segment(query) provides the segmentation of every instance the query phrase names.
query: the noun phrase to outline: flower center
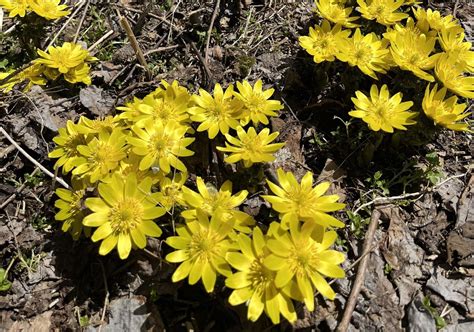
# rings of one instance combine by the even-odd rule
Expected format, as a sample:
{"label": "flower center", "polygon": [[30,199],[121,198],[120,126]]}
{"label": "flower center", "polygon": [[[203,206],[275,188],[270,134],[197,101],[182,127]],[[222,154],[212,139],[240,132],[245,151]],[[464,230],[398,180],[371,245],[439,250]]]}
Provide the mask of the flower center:
{"label": "flower center", "polygon": [[266,288],[266,286],[274,280],[274,276],[272,272],[263,265],[263,255],[260,255],[251,263],[248,276],[251,281],[251,288],[255,289],[260,288]]}
{"label": "flower center", "polygon": [[104,164],[111,161],[116,159],[115,157],[114,159],[115,150],[113,147],[108,144],[109,143],[99,141],[94,155],[93,156],[92,160],[98,164]]}
{"label": "flower center", "polygon": [[207,230],[198,232],[193,235],[190,243],[188,247],[188,253],[189,257],[195,258],[200,257],[209,260],[214,256],[218,254],[219,247],[218,243],[220,239],[219,235],[215,233],[211,230],[207,229]]}
{"label": "flower center", "polygon": [[109,220],[111,220],[111,226],[115,233],[127,233],[136,228],[143,218],[144,211],[143,206],[139,200],[133,197],[129,197],[117,203],[110,211],[109,216]]}
{"label": "flower center", "polygon": [[356,44],[356,50],[354,54],[355,62],[357,64],[365,64],[365,65],[369,64],[372,57],[372,52],[370,47],[371,46],[364,43],[360,43]]}
{"label": "flower center", "polygon": [[163,156],[169,151],[170,147],[174,145],[174,140],[170,137],[166,135],[160,134],[162,135],[158,134],[156,135],[152,135],[150,138],[149,149],[154,152],[158,153],[159,156]]}
{"label": "flower center", "polygon": [[313,270],[318,261],[317,253],[319,251],[316,244],[310,241],[304,241],[306,242],[300,243],[292,249],[289,258],[289,263],[290,267],[295,274],[300,277],[304,276],[309,270],[309,272]]}

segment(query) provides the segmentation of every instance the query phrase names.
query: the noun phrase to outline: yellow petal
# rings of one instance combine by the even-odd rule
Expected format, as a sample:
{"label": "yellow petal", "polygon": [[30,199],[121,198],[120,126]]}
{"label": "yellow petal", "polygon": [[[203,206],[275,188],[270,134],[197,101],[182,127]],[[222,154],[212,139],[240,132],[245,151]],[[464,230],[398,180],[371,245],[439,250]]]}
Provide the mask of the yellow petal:
{"label": "yellow petal", "polygon": [[261,290],[256,290],[258,291],[255,291],[251,298],[249,302],[248,308],[248,312],[247,316],[249,320],[254,321],[255,321],[259,318],[262,313],[264,309],[264,304],[262,299],[263,295]]}
{"label": "yellow petal", "polygon": [[128,257],[131,250],[131,239],[129,234],[124,233],[120,233],[118,237],[117,250],[121,259],[125,259]]}
{"label": "yellow petal", "polygon": [[114,235],[111,235],[102,241],[102,242],[99,249],[99,254],[102,255],[107,255],[116,245],[118,241],[118,237]]}
{"label": "yellow petal", "polygon": [[91,238],[92,241],[95,242],[104,239],[110,235],[113,231],[110,222],[107,222],[103,224],[98,228],[96,229]]}
{"label": "yellow petal", "polygon": [[246,272],[237,272],[227,278],[225,282],[226,286],[233,289],[237,289],[246,287],[251,285],[251,280]]}
{"label": "yellow petal", "polygon": [[190,285],[194,285],[200,279],[201,279],[203,271],[204,263],[201,259],[200,260],[199,258],[195,260],[191,268],[191,270],[189,274],[189,283]]}
{"label": "yellow petal", "polygon": [[191,269],[192,265],[191,261],[187,260],[180,264],[173,274],[172,279],[173,282],[177,282],[184,279],[188,276]]}
{"label": "yellow petal", "polygon": [[203,268],[202,275],[202,280],[205,288],[208,293],[210,293],[213,291],[216,280],[216,273],[209,262],[206,262]]}
{"label": "yellow petal", "polygon": [[237,289],[232,292],[228,300],[231,305],[236,306],[241,304],[244,303],[250,299],[253,293],[253,291],[249,288],[251,287],[244,287],[246,288]]}
{"label": "yellow petal", "polygon": [[162,235],[162,231],[157,224],[150,220],[142,220],[142,222],[138,224],[138,227],[142,233],[148,236],[154,237],[158,237]]}
{"label": "yellow petal", "polygon": [[146,244],[147,244],[146,237],[138,228],[133,228],[135,229],[131,230],[130,234],[134,244],[139,248],[141,249],[145,248]]}
{"label": "yellow petal", "polygon": [[92,213],[84,218],[82,222],[84,226],[93,227],[98,227],[108,221],[108,214],[106,213]]}
{"label": "yellow petal", "polygon": [[186,250],[178,250],[168,254],[165,259],[169,262],[173,263],[177,263],[182,262],[188,259],[189,259],[189,255],[188,255]]}
{"label": "yellow petal", "polygon": [[245,271],[248,270],[252,262],[253,261],[246,256],[240,253],[232,252],[230,252],[226,254],[226,259],[230,264],[230,265],[236,269],[241,271]]}

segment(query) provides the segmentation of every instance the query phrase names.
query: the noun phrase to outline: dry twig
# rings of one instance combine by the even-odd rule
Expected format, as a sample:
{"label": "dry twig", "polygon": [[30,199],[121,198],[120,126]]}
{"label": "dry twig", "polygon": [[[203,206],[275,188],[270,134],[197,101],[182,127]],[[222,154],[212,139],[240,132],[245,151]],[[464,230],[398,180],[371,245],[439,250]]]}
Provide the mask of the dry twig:
{"label": "dry twig", "polygon": [[375,232],[376,228],[377,228],[380,215],[380,213],[376,208],[372,213],[371,220],[367,231],[366,236],[363,247],[362,255],[363,257],[360,262],[350,295],[346,303],[343,316],[339,325],[337,329],[338,332],[343,332],[347,331],[355,306],[357,302],[357,298],[364,282],[365,277],[365,273],[368,265],[369,257],[368,253],[371,251],[371,247]]}
{"label": "dry twig", "polygon": [[206,65],[208,63],[209,53],[209,48],[212,31],[217,15],[219,11],[220,5],[220,0],[217,0],[216,3],[213,14],[211,18],[210,24],[209,27],[207,34],[206,46],[205,53],[205,61]]}
{"label": "dry twig", "polygon": [[48,176],[57,181],[64,187],[69,190],[69,186],[63,179],[56,176],[43,166],[25,151],[9,134],[5,131],[3,127],[0,127],[0,133],[2,133],[16,148],[22,154],[30,161]]}
{"label": "dry twig", "polygon": [[86,3],[85,8],[82,15],[78,25],[76,31],[73,41],[73,43],[76,43],[79,37],[80,31],[84,22],[88,9],[90,4],[90,0],[87,0]]}
{"label": "dry twig", "polygon": [[[26,181],[16,190],[16,192],[12,194],[11,195],[11,196],[4,201],[0,206],[0,209],[4,209],[7,205],[15,199],[17,195],[21,193],[25,188],[27,184]],[[31,174],[31,176],[34,176],[40,170],[38,169],[40,168],[36,167]]]}

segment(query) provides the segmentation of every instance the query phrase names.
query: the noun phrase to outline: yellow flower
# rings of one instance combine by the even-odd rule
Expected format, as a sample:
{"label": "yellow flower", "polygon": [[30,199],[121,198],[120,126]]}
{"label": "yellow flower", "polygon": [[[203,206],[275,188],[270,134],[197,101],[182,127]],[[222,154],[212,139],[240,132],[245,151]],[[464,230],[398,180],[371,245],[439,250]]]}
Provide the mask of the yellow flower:
{"label": "yellow flower", "polygon": [[377,79],[375,72],[386,73],[386,71],[390,66],[386,59],[389,51],[384,44],[375,33],[371,33],[364,36],[358,28],[357,28],[352,38],[338,40],[338,47],[340,48],[340,52],[336,55],[339,60],[344,62],[348,62],[350,66],[356,66],[365,74],[375,79]]}
{"label": "yellow flower", "polygon": [[189,121],[188,104],[191,97],[190,96],[186,88],[179,86],[178,82],[174,81],[171,85],[164,81],[162,83],[163,88],[159,88],[154,92],[145,97],[138,107],[140,114],[135,118],[130,120],[134,121],[139,126],[143,126],[146,121],[160,122],[164,125],[171,121],[187,126]]}
{"label": "yellow flower", "polygon": [[229,134],[224,135],[229,143],[226,142],[226,147],[216,147],[220,151],[227,152],[231,155],[225,158],[225,162],[230,163],[235,163],[241,160],[243,161],[245,167],[249,167],[253,165],[253,163],[270,162],[276,159],[273,153],[277,151],[286,144],[284,143],[270,143],[275,140],[279,133],[275,132],[271,134],[269,129],[265,128],[257,134],[254,127],[250,127],[247,132],[241,127],[237,127],[237,134],[238,138],[234,137]]}
{"label": "yellow flower", "polygon": [[44,66],[40,64],[33,64],[33,65],[27,68],[18,74],[18,78],[23,81],[23,80],[27,81],[27,85],[25,86],[24,91],[29,91],[33,85],[46,85],[47,81],[47,79],[43,76]]}
{"label": "yellow flower", "polygon": [[83,63],[79,65],[70,69],[69,69],[67,73],[64,73],[64,79],[70,83],[74,84],[77,83],[83,83],[87,85],[91,85],[90,67],[87,63]]}
{"label": "yellow flower", "polygon": [[189,284],[194,285],[201,279],[207,292],[212,292],[216,283],[217,273],[226,276],[231,276],[231,271],[230,267],[224,258],[228,250],[232,247],[232,243],[227,236],[232,232],[232,224],[228,222],[222,222],[218,214],[212,215],[210,222],[205,213],[198,211],[196,220],[186,222],[186,225],[178,226],[176,229],[178,236],[172,236],[167,238],[166,243],[173,248],[177,250],[167,255],[166,260],[172,263],[181,263],[172,276],[172,281],[177,282],[188,277]]}
{"label": "yellow flower", "polygon": [[[290,232],[280,229],[272,232],[275,238],[267,240],[267,246],[272,253],[264,261],[265,266],[272,270],[276,271],[275,284],[291,297],[296,300],[304,302],[309,311],[314,311],[314,293],[315,289],[330,300],[334,300],[335,293],[327,282],[323,276],[334,278],[345,278],[345,272],[338,265],[342,263],[345,259],[344,254],[334,250],[329,249],[334,243],[337,238],[336,232],[317,229],[323,233],[316,236],[321,237],[321,241],[315,240],[314,235],[315,225],[306,223],[301,226],[301,228],[296,225],[291,227]],[[278,228],[279,224],[273,223],[273,228]]]}
{"label": "yellow flower", "polygon": [[438,32],[445,30],[452,30],[458,33],[463,32],[464,30],[457,21],[452,15],[442,16],[440,12],[429,8],[426,10],[421,7],[416,8],[418,9],[412,8],[413,12],[417,20],[417,25],[422,31],[426,33],[430,28]]}
{"label": "yellow flower", "polygon": [[176,173],[178,174],[173,174],[172,178],[164,177],[160,182],[160,191],[157,196],[160,203],[164,208],[168,211],[172,210],[176,205],[183,206],[183,207],[187,205],[185,200],[182,188],[188,177],[187,173]]}
{"label": "yellow flower", "polygon": [[363,0],[356,0],[360,7],[360,11],[363,17],[369,20],[375,20],[379,23],[385,25],[392,25],[408,17],[408,14],[399,12],[396,11],[404,4],[404,0],[367,0],[367,2]]}
{"label": "yellow flower", "polygon": [[464,41],[465,36],[464,32],[462,33],[458,33],[452,30],[442,30],[439,36],[439,42],[443,50],[447,53],[450,58],[456,59],[457,63],[461,64],[465,71],[471,72],[474,71],[474,52],[471,50],[472,46],[471,42]]}
{"label": "yellow flower", "polygon": [[426,33],[421,31],[414,21],[410,16],[404,25],[399,24],[395,24],[392,28],[387,27],[387,31],[382,36],[390,41],[395,40],[397,36],[403,36],[403,38],[411,39],[415,39],[419,38],[423,34],[428,37],[432,37],[437,38],[437,33],[433,31]]}
{"label": "yellow flower", "polygon": [[81,116],[78,125],[78,130],[82,133],[87,135],[92,134],[97,134],[101,132],[106,132],[110,134],[118,125],[117,118],[109,115],[110,116],[100,117],[93,120],[86,118],[88,117]]}
{"label": "yellow flower", "polygon": [[68,5],[59,5],[60,0],[28,0],[31,10],[35,12],[36,14],[49,20],[54,20],[59,18],[70,14],[70,11],[66,10]]}
{"label": "yellow flower", "polygon": [[133,100],[126,103],[125,104],[124,106],[119,106],[115,108],[120,111],[122,112],[117,116],[121,119],[122,119],[129,121],[127,122],[134,123],[138,117],[143,115],[143,114],[140,109],[142,104],[143,104],[143,100],[133,96]]}
{"label": "yellow flower", "polygon": [[199,90],[199,96],[193,96],[192,100],[198,105],[189,109],[189,113],[192,114],[191,119],[192,121],[201,122],[197,129],[198,132],[208,131],[208,137],[211,139],[215,138],[219,131],[223,134],[227,134],[230,128],[235,129],[240,125],[238,119],[240,118],[243,105],[241,101],[234,97],[233,87],[231,84],[224,92],[219,83],[216,83],[214,90],[214,97],[206,91],[202,89]]}
{"label": "yellow flower", "polygon": [[468,77],[464,76],[463,69],[463,64],[458,62],[456,58],[451,57],[447,54],[442,54],[438,60],[435,67],[435,72],[436,76],[443,84],[447,88],[458,95],[467,98],[474,98],[474,77]]}
{"label": "yellow flower", "polygon": [[9,17],[13,17],[19,15],[17,16],[24,17],[26,14],[27,10],[29,10],[29,0],[0,0],[0,6],[4,9],[9,12]]}
{"label": "yellow flower", "polygon": [[152,180],[152,184],[155,184],[159,182],[165,177],[163,173],[157,170],[151,169],[143,170],[139,170],[139,165],[141,158],[129,150],[129,152],[126,158],[120,161],[119,167],[110,174],[101,179],[101,182],[109,183],[114,176],[118,175],[125,179],[131,174],[134,174],[139,182],[143,180],[148,177]]}
{"label": "yellow flower", "polygon": [[424,34],[417,36],[410,34],[398,34],[397,32],[391,40],[390,51],[394,61],[401,69],[410,71],[420,78],[432,82],[434,81],[434,77],[425,71],[434,67],[436,62],[439,57],[439,54],[431,55],[429,54],[434,51],[436,39],[431,37],[428,37]]}
{"label": "yellow flower", "polygon": [[[17,84],[21,82],[20,78],[17,76],[13,76],[6,82],[1,85],[0,86],[0,90],[1,90],[5,93],[6,93],[12,90],[15,86]],[[1,73],[0,74],[0,80],[4,79],[14,72],[14,70],[9,70],[9,71]]]}
{"label": "yellow flower", "polygon": [[85,193],[87,185],[82,181],[72,178],[72,190],[68,190],[63,188],[56,189],[55,193],[60,198],[55,201],[55,207],[59,209],[59,212],[55,215],[55,219],[63,222],[62,229],[63,232],[69,232],[72,236],[74,240],[78,240],[83,231],[86,236],[90,236],[90,227],[83,227],[82,222],[86,215],[85,210],[83,207]]}
{"label": "yellow flower", "polygon": [[42,57],[35,60],[33,62],[43,64],[50,68],[57,69],[60,73],[65,74],[70,70],[82,64],[86,61],[91,61],[96,58],[89,57],[89,52],[80,46],[82,45],[66,42],[61,46],[56,47],[50,46],[46,52],[38,49],[38,54]]}
{"label": "yellow flower", "polygon": [[383,85],[379,92],[378,88],[374,83],[370,90],[370,99],[360,91],[356,91],[356,98],[351,97],[356,109],[348,114],[361,119],[368,124],[370,129],[374,131],[382,130],[389,133],[393,133],[395,129],[406,130],[406,125],[412,125],[416,123],[413,119],[417,114],[407,110],[414,105],[412,101],[402,102],[402,95],[400,92],[390,97],[387,85]]}
{"label": "yellow flower", "polygon": [[247,125],[251,119],[254,125],[261,123],[267,125],[269,122],[267,116],[272,117],[278,116],[277,111],[284,109],[280,101],[268,99],[274,94],[274,88],[262,90],[262,81],[258,79],[253,88],[248,81],[237,82],[237,86],[238,92],[234,92],[234,96],[241,100],[244,104],[240,121],[241,125]]}
{"label": "yellow flower", "polygon": [[165,125],[160,122],[154,123],[149,121],[144,124],[143,129],[136,125],[131,128],[136,137],[128,137],[127,142],[133,146],[132,152],[142,157],[139,166],[139,170],[145,170],[157,165],[164,174],[171,172],[171,166],[182,172],[186,172],[186,167],[182,161],[177,158],[192,156],[194,152],[186,148],[195,140],[194,138],[184,137],[188,128],[184,126],[180,125],[175,122],[170,122]]}
{"label": "yellow flower", "polygon": [[347,9],[344,5],[346,1],[336,0],[317,0],[316,3],[317,8],[317,12],[324,18],[336,24],[339,24],[345,27],[349,28],[353,28],[359,26],[359,25],[352,22],[356,20],[360,17],[349,17],[353,9],[349,7]]}
{"label": "yellow flower", "polygon": [[340,210],[346,206],[342,203],[337,203],[339,195],[329,195],[323,196],[330,186],[330,182],[324,182],[319,184],[313,188],[313,173],[307,172],[299,184],[292,172],[284,172],[280,167],[277,171],[279,186],[267,180],[267,183],[270,189],[276,196],[270,195],[262,195],[261,197],[271,203],[274,210],[280,213],[281,224],[284,229],[289,229],[293,223],[296,225],[301,221],[313,223],[326,227],[344,227],[344,223],[325,213]]}
{"label": "yellow flower", "polygon": [[86,162],[86,159],[82,156],[78,150],[78,146],[86,145],[87,141],[84,135],[80,132],[77,124],[75,124],[70,120],[68,120],[65,127],[58,130],[59,135],[53,138],[53,140],[58,147],[49,153],[48,158],[60,158],[55,162],[54,168],[57,169],[62,166],[65,174],[75,167]]}
{"label": "yellow flower", "polygon": [[426,115],[433,120],[436,124],[452,130],[461,131],[469,131],[469,124],[462,122],[456,122],[462,120],[470,115],[469,111],[464,112],[466,108],[466,104],[457,104],[458,99],[455,95],[445,100],[447,90],[445,87],[437,91],[437,84],[436,84],[430,92],[429,85],[427,86],[422,104],[422,107]]}
{"label": "yellow flower", "polygon": [[104,132],[99,132],[98,137],[94,137],[87,145],[81,145],[76,148],[84,158],[81,158],[81,163],[72,172],[73,175],[78,175],[82,177],[86,176],[90,176],[90,182],[93,183],[104,177],[114,170],[119,166],[120,161],[126,157],[126,150],[125,143],[126,137],[120,128],[112,130],[112,133]]}
{"label": "yellow flower", "polygon": [[252,230],[248,227],[256,223],[250,215],[236,209],[244,202],[248,194],[247,190],[240,191],[232,196],[232,182],[228,180],[223,183],[219,191],[211,183],[205,184],[201,176],[196,179],[198,193],[184,186],[182,188],[184,198],[186,202],[191,209],[186,210],[182,212],[182,216],[188,220],[194,220],[198,209],[210,216],[219,213],[223,221],[232,221],[235,229],[241,232],[248,233]]}
{"label": "yellow flower", "polygon": [[142,249],[146,246],[146,236],[157,237],[161,235],[162,231],[153,220],[162,216],[166,211],[162,208],[157,206],[156,194],[151,194],[151,179],[146,179],[139,183],[134,174],[130,174],[125,181],[119,176],[114,177],[110,183],[99,183],[98,188],[100,198],[96,197],[86,199],[85,205],[94,212],[84,218],[83,225],[91,227],[98,227],[93,233],[91,238],[93,242],[102,241],[99,250],[99,255],[106,255],[116,246],[120,259],[126,259],[129,255],[132,245]]}
{"label": "yellow flower", "polygon": [[330,23],[324,19],[320,26],[309,27],[309,36],[303,36],[299,37],[299,43],[313,58],[314,62],[319,63],[326,61],[334,61],[336,55],[339,51],[336,41],[340,38],[343,39],[348,39],[351,32],[350,30],[342,30],[341,25],[337,24],[331,29]]}
{"label": "yellow flower", "polygon": [[266,239],[259,227],[255,227],[252,233],[252,240],[247,236],[241,233],[237,237],[237,242],[239,246],[239,252],[228,252],[225,259],[238,271],[227,278],[225,282],[227,287],[234,289],[229,298],[229,303],[234,306],[247,302],[248,309],[247,314],[247,318],[251,321],[256,321],[264,311],[271,320],[274,325],[280,323],[280,314],[290,322],[294,322],[297,318],[295,310],[291,299],[279,289],[275,285],[275,279],[276,273],[268,268],[263,264],[264,259],[268,256],[269,251],[266,247]]}

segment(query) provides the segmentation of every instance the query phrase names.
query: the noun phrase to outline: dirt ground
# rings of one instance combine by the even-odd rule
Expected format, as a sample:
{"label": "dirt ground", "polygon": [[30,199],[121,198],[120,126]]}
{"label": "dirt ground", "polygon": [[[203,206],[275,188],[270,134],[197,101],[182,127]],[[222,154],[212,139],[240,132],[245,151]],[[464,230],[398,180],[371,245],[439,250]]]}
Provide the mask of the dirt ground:
{"label": "dirt ground", "polygon": [[[142,97],[155,89],[161,80],[176,80],[194,92],[200,87],[209,88],[217,82],[225,85],[244,79],[252,81],[259,79],[276,89],[276,97],[286,105],[280,117],[271,122],[272,129],[280,131],[280,140],[287,142],[272,167],[282,166],[301,177],[308,169],[321,179],[329,179],[334,183],[332,190],[343,198],[349,212],[336,215],[348,226],[339,232],[338,248],[347,254],[347,277],[332,284],[338,294],[335,301],[326,301],[318,294],[316,310],[308,313],[303,306],[297,308],[299,320],[293,326],[286,322],[274,327],[265,316],[254,324],[247,323],[245,307],[231,307],[225,300],[229,293],[221,284],[218,291],[208,295],[202,288],[171,282],[172,267],[160,259],[168,248],[158,240],[148,240],[148,252],[134,251],[125,262],[114,254],[103,257],[97,254],[97,245],[85,238],[74,243],[54,219],[55,183],[31,162],[4,136],[0,136],[0,257],[4,270],[11,264],[8,280],[13,283],[8,290],[0,292],[0,331],[88,330],[116,331],[127,330],[207,331],[272,330],[323,331],[336,329],[351,289],[367,227],[374,208],[382,214],[375,234],[366,276],[351,322],[349,331],[474,331],[474,191],[472,134],[442,131],[429,143],[401,151],[377,151],[373,162],[363,165],[354,156],[361,153],[358,139],[351,140],[344,124],[334,117],[346,118],[351,106],[337,75],[338,67],[331,67],[322,78],[320,69],[298,45],[298,39],[315,22],[312,1],[249,0],[219,1],[208,50],[205,39],[218,1],[122,1],[118,7],[92,0],[82,27],[81,40],[90,46],[110,31],[109,37],[94,49],[100,61],[93,66],[93,84],[85,88],[67,89],[62,87],[34,88],[26,94],[18,90],[0,96],[0,126],[35,160],[52,171],[54,162],[46,156],[55,147],[51,140],[68,119],[76,120],[82,115],[93,117],[111,114],[133,96]],[[464,1],[431,1],[428,5],[447,14],[455,10],[471,42],[474,38],[474,5]],[[146,59],[151,78],[139,63],[118,22],[117,9],[130,20]],[[1,55],[22,54],[8,36],[1,34]],[[73,39],[81,14],[64,28],[60,39]],[[247,202],[246,209],[258,214],[260,201]],[[63,20],[50,27],[52,36],[65,24]],[[377,200],[373,198],[403,196],[399,199]],[[5,31],[12,22],[5,18],[3,23]]]}

